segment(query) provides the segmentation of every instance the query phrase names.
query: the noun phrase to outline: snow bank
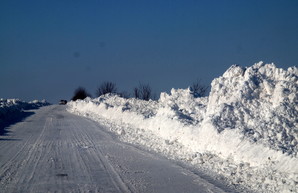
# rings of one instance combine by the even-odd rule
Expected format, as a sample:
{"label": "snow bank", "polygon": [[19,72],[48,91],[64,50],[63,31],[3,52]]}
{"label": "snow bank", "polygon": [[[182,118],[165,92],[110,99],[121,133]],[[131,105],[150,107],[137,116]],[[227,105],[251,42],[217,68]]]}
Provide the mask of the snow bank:
{"label": "snow bank", "polygon": [[286,70],[276,68],[274,64],[264,64],[260,62],[250,67],[245,68],[234,65],[227,70],[222,76],[213,80],[209,97],[201,98],[194,98],[192,92],[188,89],[172,89],[170,94],[161,93],[159,101],[145,101],[134,99],[124,99],[114,95],[108,95],[93,99],[88,98],[83,101],[69,102],[69,111],[109,124],[111,130],[119,135],[125,141],[144,145],[156,151],[162,152],[172,158],[179,158],[198,166],[211,169],[227,178],[234,186],[242,185],[261,192],[298,192],[298,160],[297,156],[298,124],[298,105],[297,95],[298,71],[295,66]]}
{"label": "snow bank", "polygon": [[40,107],[43,106],[49,105],[49,103],[44,100],[40,101],[36,100],[29,102],[25,102],[18,99],[2,99],[1,97],[0,102],[0,125],[7,120],[11,120],[12,119],[16,116],[18,116],[18,114],[24,110],[35,109]]}
{"label": "snow bank", "polygon": [[237,129],[247,138],[254,142],[259,142],[271,148],[293,156],[297,156],[297,143],[298,135],[297,128],[298,106],[297,89],[298,73],[297,68],[291,68],[287,71],[277,68],[272,64],[264,64],[260,62],[251,67],[246,69],[238,66],[233,66],[225,72],[223,76],[216,79],[212,82],[212,87],[208,104],[207,115],[211,117],[212,121],[218,132],[228,129]]}

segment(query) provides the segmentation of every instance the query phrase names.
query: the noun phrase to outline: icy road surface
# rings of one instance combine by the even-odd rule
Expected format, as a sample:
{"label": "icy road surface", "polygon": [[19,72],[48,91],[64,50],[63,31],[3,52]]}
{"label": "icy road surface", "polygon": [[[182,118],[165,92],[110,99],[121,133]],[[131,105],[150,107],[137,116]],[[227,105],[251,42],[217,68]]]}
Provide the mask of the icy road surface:
{"label": "icy road surface", "polygon": [[0,192],[116,192],[225,192],[229,191],[222,185],[212,183],[211,179],[203,178],[183,167],[160,156],[121,142],[98,123],[92,121],[69,113],[65,110],[66,106],[57,106],[53,105],[33,111],[35,114],[18,123],[10,126],[8,136],[0,136]]}

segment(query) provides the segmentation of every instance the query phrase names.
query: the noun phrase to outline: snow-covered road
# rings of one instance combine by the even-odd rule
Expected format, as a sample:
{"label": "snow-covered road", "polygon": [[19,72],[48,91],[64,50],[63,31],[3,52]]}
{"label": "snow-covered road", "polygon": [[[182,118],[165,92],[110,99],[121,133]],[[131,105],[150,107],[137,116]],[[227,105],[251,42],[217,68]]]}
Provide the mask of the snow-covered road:
{"label": "snow-covered road", "polygon": [[31,111],[35,113],[21,122],[10,126],[8,136],[0,136],[0,192],[11,192],[225,192],[229,190],[226,187],[205,177],[200,177],[198,173],[191,171],[179,165],[160,156],[121,142],[104,128],[97,123],[82,117],[77,116],[66,111],[64,106],[56,106],[54,105]]}

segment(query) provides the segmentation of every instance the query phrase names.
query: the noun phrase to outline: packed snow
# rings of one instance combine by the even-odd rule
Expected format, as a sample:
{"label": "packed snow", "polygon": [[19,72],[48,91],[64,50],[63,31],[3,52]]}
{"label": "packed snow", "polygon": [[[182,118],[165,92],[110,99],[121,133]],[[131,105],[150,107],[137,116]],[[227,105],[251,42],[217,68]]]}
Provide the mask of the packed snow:
{"label": "packed snow", "polygon": [[231,66],[223,75],[212,81],[209,97],[196,98],[190,89],[172,89],[170,94],[162,93],[158,101],[145,101],[137,99],[125,99],[115,95],[107,95],[93,99],[89,98],[68,103],[68,111],[85,116],[110,126],[111,131],[119,135],[120,139],[130,143],[143,145],[149,149],[163,153],[172,159],[179,159],[198,167],[217,173],[232,185],[237,187],[243,186],[259,192],[298,192],[298,142],[298,99],[297,95],[298,83],[298,71],[297,67],[291,67],[286,70],[278,68],[273,64],[266,64],[259,62],[250,67]]}
{"label": "packed snow", "polygon": [[25,102],[18,99],[2,99],[1,97],[0,102],[0,125],[7,121],[10,121],[19,116],[19,114],[25,110],[33,109],[40,108],[38,107],[49,105],[49,103],[45,100],[40,101],[38,100],[34,100],[29,102]]}

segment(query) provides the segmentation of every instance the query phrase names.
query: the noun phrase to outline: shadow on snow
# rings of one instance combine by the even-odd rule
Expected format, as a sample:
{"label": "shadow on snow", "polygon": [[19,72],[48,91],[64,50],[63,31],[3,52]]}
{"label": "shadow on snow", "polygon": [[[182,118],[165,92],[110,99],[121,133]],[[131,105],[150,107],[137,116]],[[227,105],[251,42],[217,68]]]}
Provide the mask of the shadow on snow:
{"label": "shadow on snow", "polygon": [[3,136],[8,135],[9,131],[9,127],[15,124],[24,120],[28,117],[36,113],[29,111],[31,112],[22,112],[24,111],[16,113],[12,116],[8,116],[10,117],[3,119],[5,120],[0,120],[0,136]]}

